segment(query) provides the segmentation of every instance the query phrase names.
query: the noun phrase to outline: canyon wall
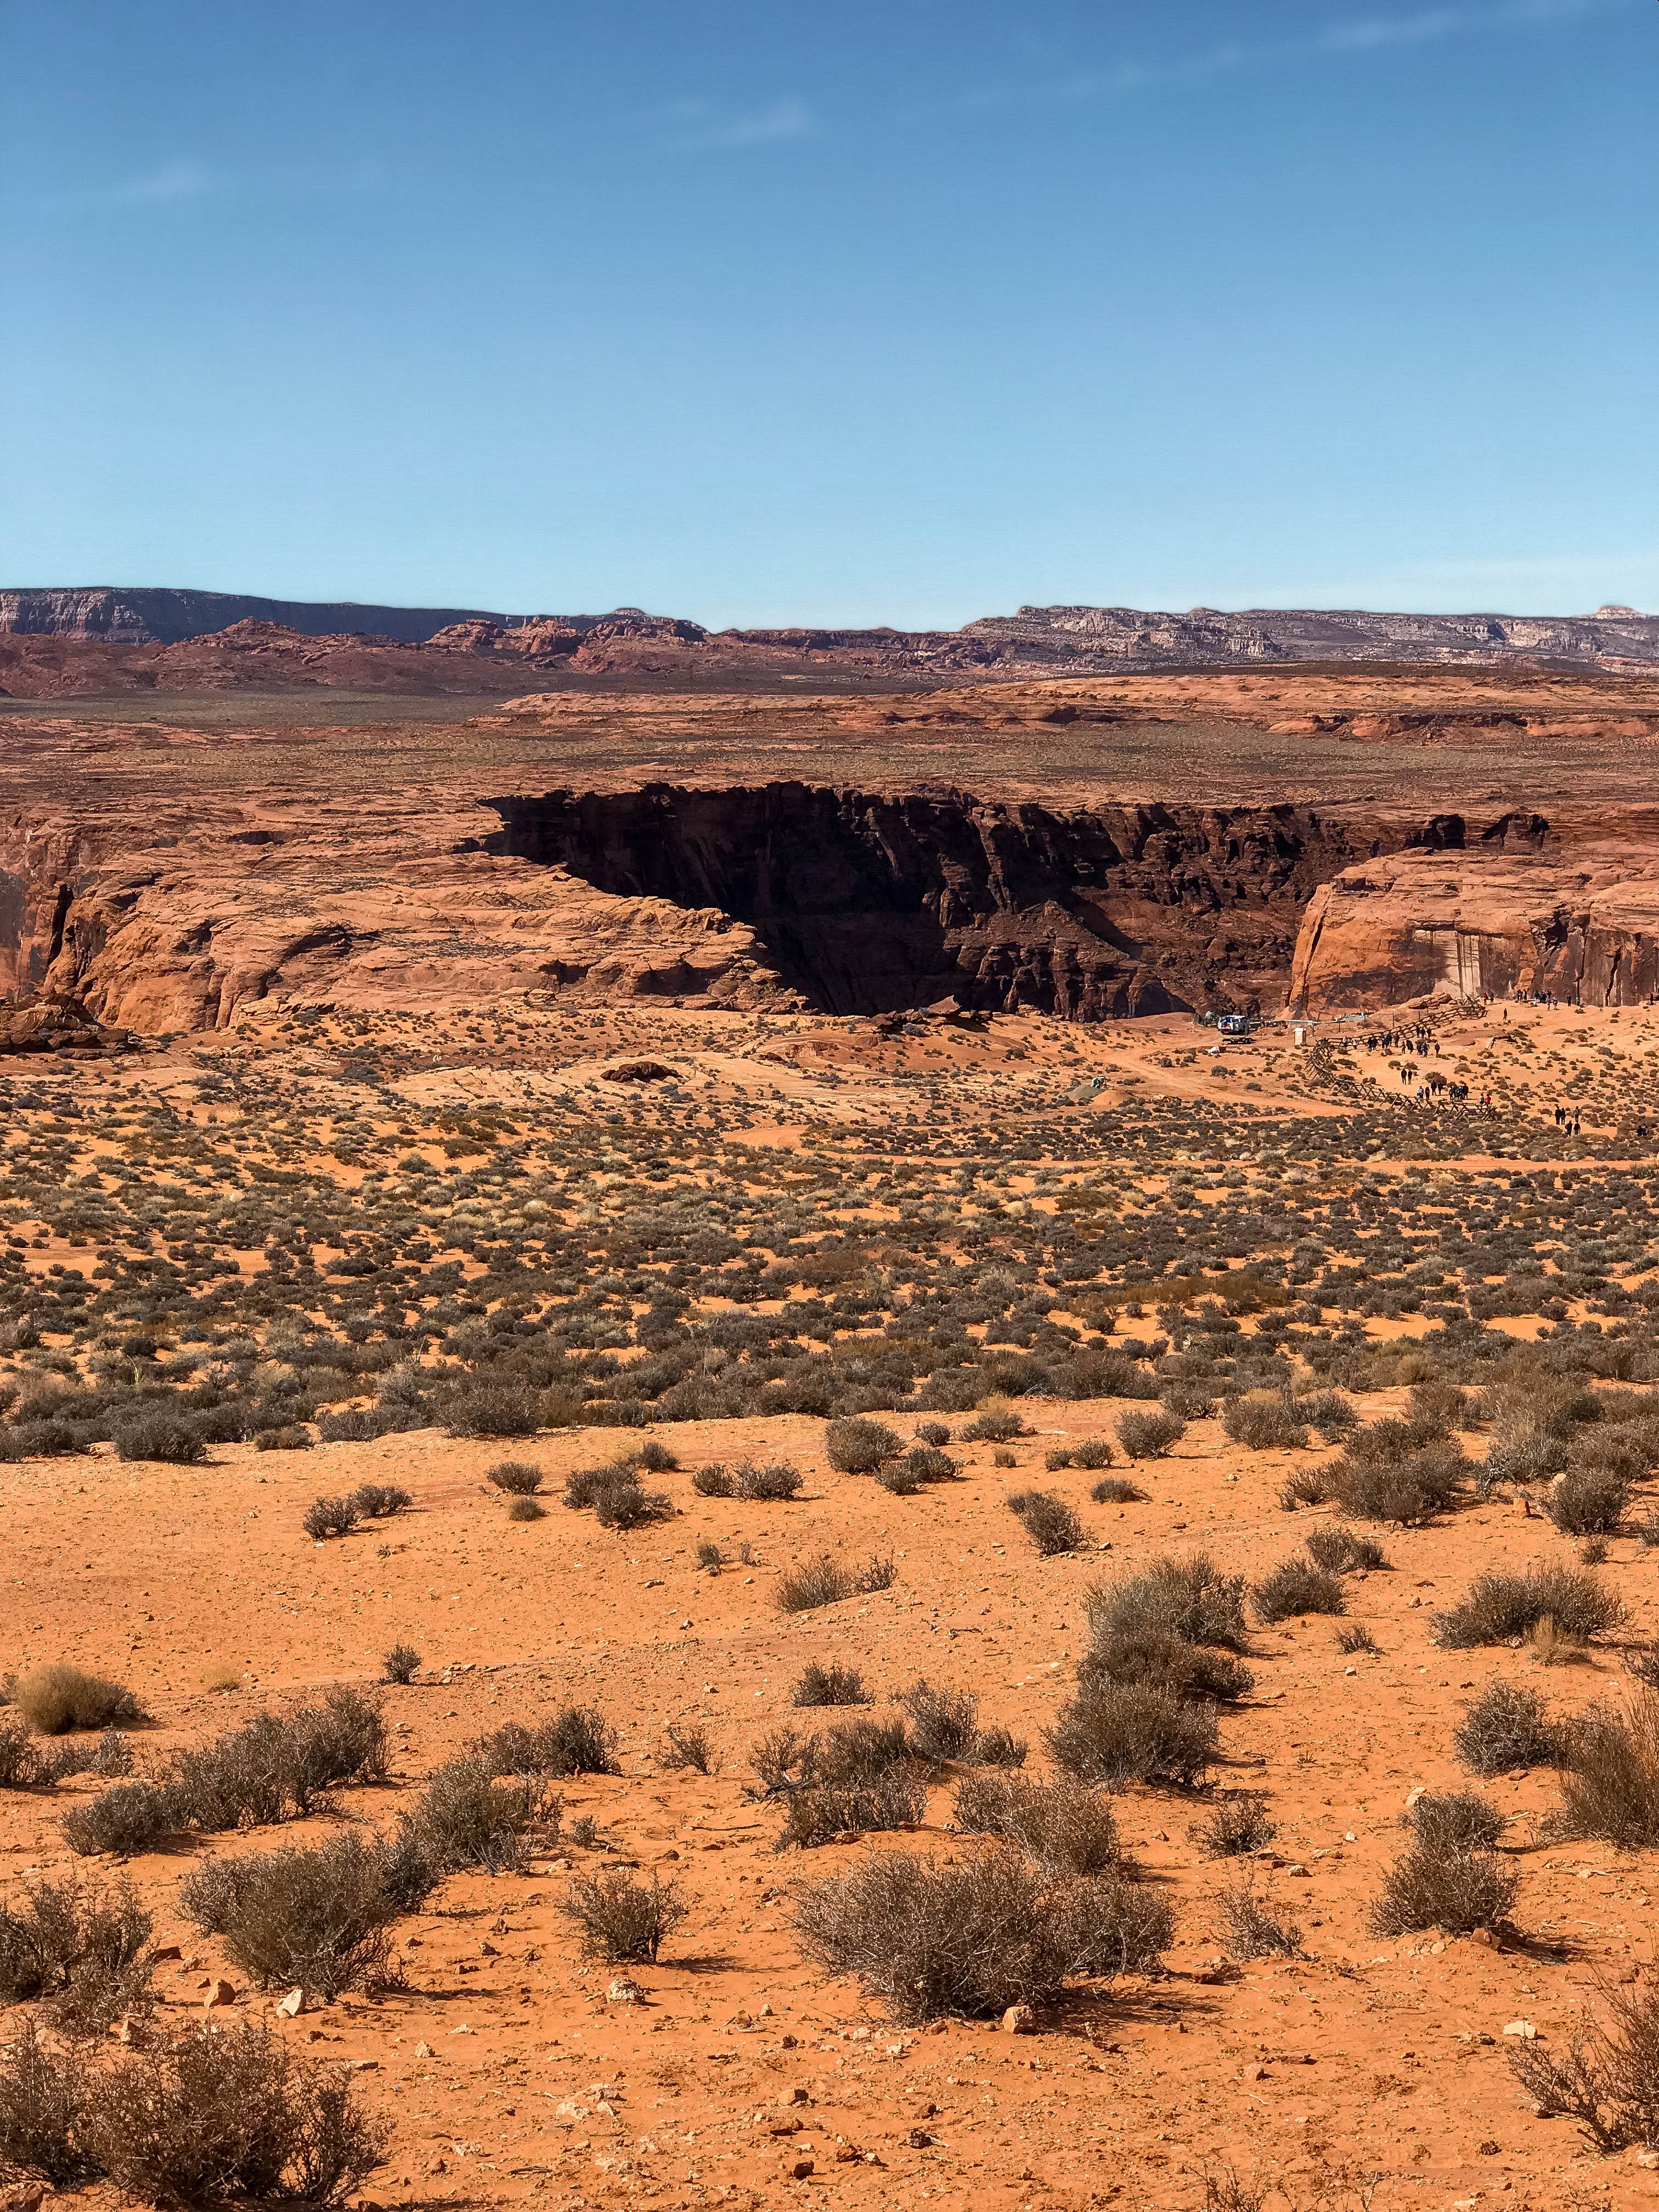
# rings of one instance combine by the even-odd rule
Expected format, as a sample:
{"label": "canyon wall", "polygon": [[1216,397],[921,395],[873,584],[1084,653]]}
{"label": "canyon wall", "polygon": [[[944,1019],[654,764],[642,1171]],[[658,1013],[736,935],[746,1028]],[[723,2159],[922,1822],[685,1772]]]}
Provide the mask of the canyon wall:
{"label": "canyon wall", "polygon": [[724,910],[751,927],[781,976],[808,1002],[833,1012],[874,1012],[925,1005],[947,995],[981,1011],[1028,1006],[1087,1021],[1179,1009],[1279,1008],[1301,915],[1315,888],[1360,855],[1464,834],[1458,817],[1406,821],[1291,805],[1255,808],[1109,805],[1073,811],[981,802],[967,793],[896,795],[774,782],[745,789],[699,790],[660,784],[614,794],[564,791],[492,800],[503,824],[490,849],[558,866],[602,890]]}
{"label": "canyon wall", "polygon": [[1437,991],[1500,996],[1540,994],[1590,1005],[1635,1005],[1659,996],[1659,825],[1650,818],[1633,825],[1630,840],[1583,846],[1568,855],[1524,838],[1470,851],[1399,852],[1346,869],[1313,893],[1302,922],[1292,962],[1290,1006],[1304,1013],[1382,1007]]}
{"label": "canyon wall", "polygon": [[550,992],[596,1002],[643,994],[869,1012],[923,1006],[948,996],[977,1010],[1032,1007],[1079,1021],[1170,1010],[1282,1005],[1300,915],[1319,885],[1360,856],[1446,836],[1444,818],[1410,823],[1286,806],[1263,809],[1108,805],[1070,812],[981,801],[963,792],[892,795],[791,782],[720,789],[654,785],[615,793],[569,791],[483,799],[467,791],[406,790],[374,799],[283,794],[69,817],[45,808],[20,810],[0,835],[0,988],[72,999],[104,1021],[144,1033],[225,1026],[247,1001],[279,994],[373,1008],[479,1005],[511,992]]}

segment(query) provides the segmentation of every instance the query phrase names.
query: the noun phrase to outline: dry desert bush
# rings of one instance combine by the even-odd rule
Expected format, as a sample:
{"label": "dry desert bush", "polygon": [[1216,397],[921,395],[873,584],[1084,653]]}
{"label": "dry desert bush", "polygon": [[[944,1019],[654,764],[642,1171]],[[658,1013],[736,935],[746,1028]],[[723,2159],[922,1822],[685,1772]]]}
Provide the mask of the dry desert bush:
{"label": "dry desert bush", "polygon": [[1303,1931],[1299,1926],[1282,1917],[1259,1895],[1248,1879],[1241,1879],[1222,1893],[1218,1903],[1221,1921],[1220,1941],[1229,1957],[1240,1962],[1267,1956],[1297,1957],[1302,1955]]}
{"label": "dry desert bush", "polygon": [[1561,1748],[1562,1730],[1550,1717],[1541,1695],[1526,1686],[1501,1681],[1492,1684],[1469,1704],[1454,1735],[1454,1747],[1461,1761],[1476,1774],[1486,1776],[1555,1760]]}
{"label": "dry desert bush", "polygon": [[497,1489],[512,1496],[532,1496],[539,1490],[545,1478],[544,1470],[538,1466],[525,1462],[502,1461],[486,1470],[486,1480]]}
{"label": "dry desert bush", "polygon": [[1128,1413],[1119,1417],[1115,1425],[1119,1441],[1127,1455],[1133,1460],[1164,1457],[1186,1433],[1186,1421],[1175,1413]]}
{"label": "dry desert bush", "polygon": [[1198,1553],[1182,1559],[1158,1559],[1141,1573],[1115,1584],[1092,1584],[1084,1594],[1090,1628],[1097,1640],[1145,1631],[1161,1631],[1188,1643],[1237,1651],[1244,1650],[1249,1638],[1243,1612],[1244,1577],[1227,1575],[1208,1553]]}
{"label": "dry desert bush", "polygon": [[1480,1576],[1462,1601],[1436,1619],[1437,1640],[1447,1649],[1465,1649],[1523,1636],[1547,1614],[1563,1634],[1584,1642],[1621,1625],[1626,1610],[1614,1591],[1591,1576],[1556,1562],[1546,1562],[1517,1574],[1494,1572]]}
{"label": "dry desert bush", "polygon": [[1369,1915],[1369,1925],[1377,1936],[1395,1936],[1433,1927],[1460,1934],[1492,1926],[1509,1914],[1519,1886],[1518,1875],[1502,1865],[1487,1843],[1478,1839],[1484,1823],[1466,1817],[1462,1808],[1480,1802],[1453,1797],[1434,1801],[1437,1808],[1428,1822],[1418,1823],[1418,1838],[1391,1867]]}
{"label": "dry desert bush", "polygon": [[1317,1567],[1332,1575],[1384,1570],[1389,1563],[1379,1542],[1340,1525],[1330,1525],[1312,1530],[1305,1539],[1307,1551]]}
{"label": "dry desert bush", "polygon": [[1567,1834],[1603,1839],[1626,1848],[1644,1848],[1659,1841],[1659,1692],[1641,1688],[1624,1710],[1604,1704],[1592,1705],[1562,1732],[1559,1759],[1563,1769],[1558,1825]]}
{"label": "dry desert bush", "polygon": [[912,1827],[922,1820],[927,1810],[927,1789],[912,1774],[893,1766],[865,1783],[823,1781],[792,1792],[784,1800],[784,1822],[774,1842],[773,1850],[806,1849],[854,1839],[864,1834]]}
{"label": "dry desert bush", "polygon": [[58,2185],[101,2178],[121,2195],[153,2205],[201,2204],[229,2199],[294,2200],[319,2207],[336,2205],[364,2181],[383,2159],[390,2131],[364,2112],[350,2073],[301,2060],[270,2028],[245,2024],[234,2028],[187,2031],[106,2065],[94,2066],[73,2050],[54,2054],[39,2041],[31,2026],[0,2063],[0,2166]]}
{"label": "dry desert bush", "polygon": [[963,1833],[988,1835],[1007,1842],[1052,1875],[1092,1875],[1122,1865],[1123,1856],[1115,1817],[1107,1799],[1097,1790],[1062,1778],[1045,1784],[1015,1776],[981,1772],[964,1778],[956,1790],[952,1809],[953,1826]]}
{"label": "dry desert bush", "polygon": [[1610,2154],[1635,2143],[1651,2144],[1659,2137],[1659,1992],[1645,1988],[1626,1988],[1603,1984],[1600,1990],[1605,2016],[1565,2040],[1526,2042],[1509,2057],[1511,2069],[1522,2090],[1542,2113],[1571,2117],[1595,2148]]}
{"label": "dry desert bush", "polygon": [[1292,1558],[1281,1563],[1253,1588],[1252,1601],[1258,1620],[1266,1625],[1315,1613],[1334,1615],[1346,1612],[1346,1597],[1339,1577],[1308,1562]]}
{"label": "dry desert bush", "polygon": [[780,1580],[775,1601],[779,1611],[792,1614],[839,1602],[852,1595],[873,1593],[890,1588],[896,1579],[896,1568],[892,1559],[875,1554],[860,1568],[847,1568],[827,1553],[787,1572]]}
{"label": "dry desert bush", "polygon": [[1173,1936],[1173,1918],[1161,1901],[1112,1875],[1054,1879],[1015,1851],[992,1847],[957,1865],[939,1865],[907,1852],[868,1856],[847,1875],[809,1885],[798,1897],[793,1921],[806,1954],[832,1972],[856,1974],[902,2025],[948,2014],[990,2017],[1016,2005],[1050,2002],[1073,1976],[1116,1973],[1150,1966]]}
{"label": "dry desert bush", "polygon": [[976,1722],[978,1700],[970,1693],[932,1685],[923,1677],[908,1687],[899,1700],[908,1721],[916,1753],[927,1761],[943,1763],[963,1759],[970,1755],[978,1735]]}
{"label": "dry desert bush", "polygon": [[580,1929],[584,1955],[614,1963],[657,1963],[661,1942],[689,1917],[678,1883],[672,1877],[662,1881],[653,1869],[649,1883],[639,1881],[626,1868],[605,1868],[591,1875],[572,1879],[560,1910]]}
{"label": "dry desert bush", "polygon": [[863,1417],[848,1417],[830,1421],[824,1435],[825,1451],[832,1468],[841,1473],[872,1474],[884,1462],[898,1457],[905,1449],[901,1437],[888,1425]]}
{"label": "dry desert bush", "polygon": [[411,1906],[408,1866],[391,1863],[386,1848],[349,1832],[319,1845],[202,1863],[187,1875],[178,1893],[180,1907],[203,1933],[222,1936],[229,1960],[262,1988],[298,1986],[329,2001],[343,1990],[380,1985],[394,1977],[386,1931],[392,1921]]}
{"label": "dry desert bush", "polygon": [[1097,1680],[1083,1686],[1060,1711],[1045,1739],[1054,1761],[1069,1775],[1115,1790],[1137,1782],[1192,1787],[1214,1761],[1219,1741],[1214,1706],[1190,1701],[1174,1690],[1158,1683]]}
{"label": "dry desert bush", "polygon": [[798,1708],[858,1705],[871,1702],[871,1694],[866,1688],[860,1671],[855,1668],[809,1662],[793,1689],[792,1702]]}
{"label": "dry desert bush", "polygon": [[130,1727],[148,1718],[133,1693],[124,1686],[86,1673],[73,1665],[56,1664],[33,1669],[11,1684],[10,1698],[31,1725],[41,1734],[57,1735],[71,1730]]}
{"label": "dry desert bush", "polygon": [[1227,1437],[1253,1449],[1288,1449],[1305,1445],[1309,1437],[1299,1404],[1279,1398],[1265,1399],[1238,1398],[1229,1401],[1222,1421]]}
{"label": "dry desert bush", "polygon": [[1035,1490],[1013,1493],[1005,1502],[1019,1520],[1040,1556],[1049,1557],[1079,1550],[1085,1542],[1085,1532],[1073,1510],[1054,1494]]}
{"label": "dry desert bush", "polygon": [[151,1917],[125,1887],[107,1894],[70,1881],[36,1883],[16,1905],[0,1904],[0,2006],[40,2000],[45,2020],[61,2034],[100,2035],[121,2016],[148,2014],[151,2008]]}

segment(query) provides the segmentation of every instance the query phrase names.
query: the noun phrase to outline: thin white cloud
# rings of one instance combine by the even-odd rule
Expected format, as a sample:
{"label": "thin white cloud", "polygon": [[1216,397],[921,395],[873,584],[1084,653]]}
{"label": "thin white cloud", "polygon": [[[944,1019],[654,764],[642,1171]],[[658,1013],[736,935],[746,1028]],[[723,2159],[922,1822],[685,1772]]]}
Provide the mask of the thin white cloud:
{"label": "thin white cloud", "polygon": [[681,140],[682,146],[693,150],[739,149],[786,143],[814,137],[817,125],[805,100],[786,94],[747,114],[721,118],[711,108],[700,110],[710,118]]}
{"label": "thin white cloud", "polygon": [[344,168],[313,167],[237,169],[216,167],[183,156],[166,160],[153,168],[131,176],[72,191],[31,195],[14,193],[0,196],[0,209],[41,213],[69,213],[125,207],[183,207],[210,198],[234,198],[250,203],[274,198],[327,198],[376,191],[384,185],[386,174],[381,163],[366,160]]}
{"label": "thin white cloud", "polygon": [[107,196],[119,203],[158,203],[198,198],[219,187],[221,180],[199,163],[178,159],[146,175],[136,178],[114,186]]}
{"label": "thin white cloud", "polygon": [[1121,63],[1108,70],[1080,73],[1045,85],[1006,85],[967,94],[958,105],[976,111],[1025,104],[1079,105],[1108,97],[1264,68],[1285,67],[1322,59],[1358,58],[1471,37],[1569,27],[1592,17],[1629,9],[1635,0],[1477,0],[1477,4],[1456,4],[1335,20],[1297,37],[1281,40],[1234,40],[1183,57]]}

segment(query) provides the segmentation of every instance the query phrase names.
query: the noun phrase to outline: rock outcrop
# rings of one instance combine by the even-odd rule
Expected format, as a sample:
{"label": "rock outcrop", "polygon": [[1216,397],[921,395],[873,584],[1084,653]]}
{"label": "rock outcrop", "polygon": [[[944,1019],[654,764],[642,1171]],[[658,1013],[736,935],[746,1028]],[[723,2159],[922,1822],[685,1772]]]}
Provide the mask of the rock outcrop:
{"label": "rock outcrop", "polygon": [[278,994],[368,1009],[478,1006],[512,992],[552,991],[592,1001],[650,994],[875,1013],[951,1002],[965,1012],[1031,1006],[1078,1020],[1202,1007],[1276,1007],[1282,1002],[1299,917],[1316,887],[1363,852],[1439,834],[1436,823],[1328,817],[1314,809],[1109,805],[1068,811],[978,800],[965,793],[894,795],[781,782],[756,787],[483,795],[415,787],[374,802],[271,794],[244,803],[203,799],[175,810],[106,808],[79,820],[42,809],[19,813],[0,837],[0,988],[76,1001],[103,1022],[147,1033],[226,1026],[247,1002]]}
{"label": "rock outcrop", "polygon": [[325,636],[365,631],[403,643],[422,642],[447,625],[476,618],[500,624],[506,617],[462,610],[362,605],[352,603],[306,603],[188,589],[84,587],[0,590],[0,634],[52,635],[132,644],[173,643],[223,630],[234,623],[249,619],[279,624],[306,636]]}
{"label": "rock outcrop", "polygon": [[0,989],[71,1002],[103,1024],[148,1034],[228,1027],[243,1004],[276,995],[368,1010],[477,1006],[515,992],[552,991],[596,1001],[643,995],[696,994],[719,1005],[799,1004],[748,927],[722,910],[604,893],[565,872],[484,850],[495,816],[428,793],[370,816],[342,806],[230,807],[182,830],[111,815],[92,823],[15,821],[0,839]]}
{"label": "rock outcrop", "polygon": [[1593,844],[1566,855],[1523,835],[1470,851],[1399,852],[1346,869],[1312,894],[1297,937],[1290,991],[1291,1009],[1308,1012],[1386,1006],[1438,991],[1461,995],[1540,994],[1596,1006],[1648,1003],[1659,994],[1659,824],[1649,823],[1647,842]]}
{"label": "rock outcrop", "polygon": [[703,790],[658,783],[623,793],[561,792],[494,799],[503,825],[490,848],[554,865],[607,892],[721,910],[752,929],[780,975],[811,1005],[842,1014],[928,1006],[948,995],[969,1011],[1032,1006],[1079,1021],[1195,1008],[1247,1008],[1281,1004],[1298,921],[1314,888],[1360,853],[1442,835],[1435,821],[1388,821],[1368,812],[1332,817],[1316,809],[1102,805],[1079,810],[983,802],[963,792],[897,795],[785,783]]}
{"label": "rock outcrop", "polygon": [[1640,670],[1659,667],[1659,617],[1612,605],[1585,617],[1433,616],[1360,611],[1194,609],[1181,613],[1082,605],[1020,608],[1014,615],[981,617],[954,631],[788,628],[710,632],[693,621],[623,607],[605,615],[514,617],[479,611],[298,603],[204,592],[99,588],[0,591],[0,634],[47,635],[116,645],[167,645],[209,636],[248,619],[278,624],[309,639],[376,638],[387,645],[435,644],[440,652],[551,657],[569,654],[585,672],[616,675],[738,673],[748,668],[836,667],[866,677],[915,677],[945,682],[967,673],[998,678],[1112,674],[1125,671],[1346,662],[1524,664]]}

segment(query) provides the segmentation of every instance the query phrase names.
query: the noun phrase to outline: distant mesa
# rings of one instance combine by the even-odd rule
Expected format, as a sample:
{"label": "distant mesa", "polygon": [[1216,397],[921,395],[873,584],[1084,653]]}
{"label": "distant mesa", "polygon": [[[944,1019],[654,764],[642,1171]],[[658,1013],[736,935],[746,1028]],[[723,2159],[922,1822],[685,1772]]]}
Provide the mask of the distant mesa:
{"label": "distant mesa", "polygon": [[[82,587],[0,590],[0,636],[128,649],[216,647],[222,659],[261,655],[260,682],[279,682],[285,641],[298,683],[414,690],[462,689],[468,665],[562,664],[576,675],[750,680],[816,669],[924,683],[1283,665],[1298,663],[1492,664],[1625,672],[1659,665],[1659,617],[1612,604],[1589,616],[1435,615],[1352,610],[1193,608],[1183,613],[1088,605],[1026,605],[946,631],[802,626],[711,631],[694,620],[624,605],[603,614],[514,614],[484,610],[293,602],[190,590]],[[223,670],[144,662],[132,682],[157,690],[240,681]],[[54,694],[99,687],[91,667],[69,674],[58,664],[46,680]],[[29,671],[5,659],[0,684],[17,696],[43,696]],[[362,658],[371,648],[384,656],[377,672]]]}

